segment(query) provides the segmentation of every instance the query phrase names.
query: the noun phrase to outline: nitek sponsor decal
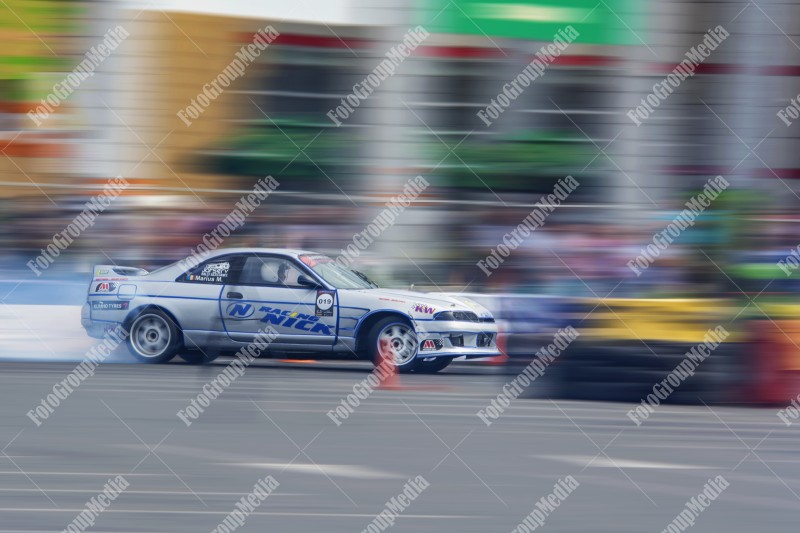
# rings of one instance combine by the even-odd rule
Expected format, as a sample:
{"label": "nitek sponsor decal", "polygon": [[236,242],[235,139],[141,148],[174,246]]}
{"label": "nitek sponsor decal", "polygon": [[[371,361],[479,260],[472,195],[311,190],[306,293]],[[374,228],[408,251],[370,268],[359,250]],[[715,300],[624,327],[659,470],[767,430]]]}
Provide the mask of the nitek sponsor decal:
{"label": "nitek sponsor decal", "polygon": [[94,292],[99,293],[107,293],[112,292],[116,290],[118,283],[102,282],[96,285]]}
{"label": "nitek sponsor decal", "polygon": [[435,308],[421,303],[415,303],[411,310],[414,312],[426,314],[433,314],[436,310]]}
{"label": "nitek sponsor decal", "polygon": [[320,317],[312,315],[308,315],[296,312],[263,306],[258,311],[263,311],[267,314],[260,320],[263,322],[284,327],[292,327],[299,330],[326,335],[332,335],[330,327],[323,323],[319,322]]}
{"label": "nitek sponsor decal", "polygon": [[234,318],[244,319],[249,317],[253,315],[255,309],[253,305],[249,304],[235,302],[227,305],[226,313],[229,317]]}
{"label": "nitek sponsor decal", "polygon": [[319,290],[317,293],[315,313],[316,316],[333,316],[333,307],[335,292],[327,290]]}
{"label": "nitek sponsor decal", "polygon": [[440,339],[428,339],[422,342],[421,351],[429,351],[438,350],[442,349],[443,345],[443,341]]}
{"label": "nitek sponsor decal", "polygon": [[92,310],[127,310],[129,305],[129,301],[93,301],[92,304]]}

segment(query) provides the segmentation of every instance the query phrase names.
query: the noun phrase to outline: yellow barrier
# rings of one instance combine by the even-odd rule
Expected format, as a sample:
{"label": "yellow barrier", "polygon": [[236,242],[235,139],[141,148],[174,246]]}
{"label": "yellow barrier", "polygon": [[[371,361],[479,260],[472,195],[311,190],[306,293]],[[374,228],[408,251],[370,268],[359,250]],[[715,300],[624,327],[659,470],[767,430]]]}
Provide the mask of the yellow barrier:
{"label": "yellow barrier", "polygon": [[[589,299],[585,302],[591,307],[598,306],[586,321],[587,327],[581,329],[585,336],[606,340],[638,340],[667,341],[683,343],[700,343],[708,330],[720,325],[728,327],[731,320],[741,309],[725,299],[623,299]],[[733,341],[736,333],[731,330],[731,337],[727,340]]]}

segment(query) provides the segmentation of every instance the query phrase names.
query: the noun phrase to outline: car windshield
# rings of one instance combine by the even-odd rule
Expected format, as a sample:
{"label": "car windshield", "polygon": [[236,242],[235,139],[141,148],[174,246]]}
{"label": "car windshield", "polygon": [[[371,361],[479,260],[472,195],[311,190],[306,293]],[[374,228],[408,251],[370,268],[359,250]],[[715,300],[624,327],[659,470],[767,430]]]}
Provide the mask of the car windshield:
{"label": "car windshield", "polygon": [[373,283],[365,276],[354,271],[345,268],[339,265],[332,259],[326,256],[320,255],[301,255],[299,259],[321,277],[337,289],[366,289],[377,288],[377,285]]}

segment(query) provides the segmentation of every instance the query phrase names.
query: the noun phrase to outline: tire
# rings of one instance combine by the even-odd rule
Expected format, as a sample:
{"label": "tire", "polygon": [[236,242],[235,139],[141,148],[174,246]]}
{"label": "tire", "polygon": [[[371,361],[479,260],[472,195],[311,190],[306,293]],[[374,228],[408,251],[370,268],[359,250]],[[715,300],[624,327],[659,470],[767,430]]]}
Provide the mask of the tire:
{"label": "tire", "polygon": [[400,373],[412,372],[417,366],[419,362],[416,356],[418,351],[418,343],[412,326],[405,320],[399,317],[386,317],[374,324],[365,337],[365,353],[376,366],[380,364],[382,355],[380,349],[381,340],[391,343],[395,346],[395,366]]}
{"label": "tire", "polygon": [[417,373],[433,374],[438,372],[449,366],[453,359],[452,357],[438,357],[431,361],[420,360],[417,364],[415,371]]}
{"label": "tire", "polygon": [[145,309],[134,318],[129,329],[128,346],[132,355],[142,362],[153,364],[164,363],[173,359],[182,346],[182,333],[171,317],[159,309]]}
{"label": "tire", "polygon": [[187,351],[180,352],[180,356],[187,364],[198,365],[207,364],[213,361],[219,357],[219,353],[211,353],[207,352],[205,353],[198,350]]}

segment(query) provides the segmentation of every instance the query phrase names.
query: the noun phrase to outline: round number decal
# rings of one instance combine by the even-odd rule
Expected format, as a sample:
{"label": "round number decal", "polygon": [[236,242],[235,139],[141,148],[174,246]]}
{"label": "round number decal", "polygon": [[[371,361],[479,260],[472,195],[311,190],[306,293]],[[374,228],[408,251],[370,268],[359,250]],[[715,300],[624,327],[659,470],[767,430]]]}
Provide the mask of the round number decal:
{"label": "round number decal", "polygon": [[326,311],[330,309],[333,305],[333,299],[332,295],[328,294],[321,294],[317,296],[316,307],[322,311]]}

